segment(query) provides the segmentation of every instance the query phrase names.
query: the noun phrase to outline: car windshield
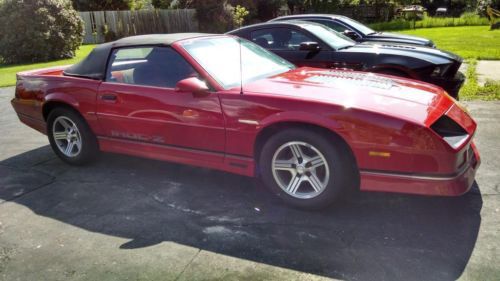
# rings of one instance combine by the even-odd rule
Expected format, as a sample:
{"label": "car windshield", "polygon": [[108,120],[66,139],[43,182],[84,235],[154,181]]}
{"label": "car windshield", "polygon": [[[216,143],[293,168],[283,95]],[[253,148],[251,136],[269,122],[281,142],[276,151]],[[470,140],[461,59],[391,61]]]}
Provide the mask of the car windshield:
{"label": "car windshield", "polygon": [[326,26],[319,24],[304,24],[303,27],[304,28],[319,38],[333,48],[337,50],[352,46],[356,44],[353,40],[341,34]]}
{"label": "car windshield", "polygon": [[375,32],[375,31],[366,26],[359,22],[349,18],[342,18],[341,20],[352,27],[365,35],[369,35],[377,32]]}
{"label": "car windshield", "polygon": [[241,82],[245,83],[272,76],[283,73],[295,68],[293,64],[269,52],[257,45],[243,39],[228,37],[221,37],[219,38],[211,38],[190,40],[181,42],[181,46],[220,84],[223,88],[227,89],[239,86]]}

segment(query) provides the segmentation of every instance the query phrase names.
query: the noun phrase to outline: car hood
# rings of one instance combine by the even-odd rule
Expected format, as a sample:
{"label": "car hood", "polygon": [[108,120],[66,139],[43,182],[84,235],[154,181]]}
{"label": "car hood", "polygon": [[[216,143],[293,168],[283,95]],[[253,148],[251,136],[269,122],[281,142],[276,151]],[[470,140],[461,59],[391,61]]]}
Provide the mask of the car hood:
{"label": "car hood", "polygon": [[446,111],[455,101],[440,88],[427,83],[385,75],[361,72],[338,70],[330,70],[311,68],[300,68],[272,77],[255,81],[245,85],[245,91],[301,100],[305,102],[318,102],[336,105],[344,109],[357,109],[392,116],[423,125],[430,125]]}
{"label": "car hood", "polygon": [[397,44],[385,42],[366,42],[364,43],[356,44],[345,49],[340,50],[340,52],[363,53],[373,53],[379,55],[404,56],[405,57],[419,58],[435,64],[446,64],[452,62],[462,63],[462,58],[455,54],[446,51],[428,47],[408,45],[406,44]]}
{"label": "car hood", "polygon": [[371,40],[377,40],[390,41],[396,43],[412,44],[433,47],[434,43],[430,40],[425,38],[407,35],[392,33],[380,32],[379,32],[365,36]]}

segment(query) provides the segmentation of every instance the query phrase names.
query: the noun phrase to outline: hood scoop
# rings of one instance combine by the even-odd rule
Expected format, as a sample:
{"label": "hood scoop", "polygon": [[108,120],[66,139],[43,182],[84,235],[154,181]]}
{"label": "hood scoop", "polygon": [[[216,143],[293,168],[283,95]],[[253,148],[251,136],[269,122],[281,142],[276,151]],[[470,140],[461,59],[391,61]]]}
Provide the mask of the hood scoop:
{"label": "hood scoop", "polygon": [[360,45],[375,48],[390,48],[395,49],[393,48],[410,50],[415,50],[418,48],[417,47],[410,45],[402,43],[380,42],[365,42],[358,45]]}
{"label": "hood scoop", "polygon": [[388,48],[396,48],[403,49],[414,50],[417,48],[408,45],[404,45],[388,44],[382,44],[381,47]]}
{"label": "hood scoop", "polygon": [[304,79],[304,81],[315,84],[322,84],[328,86],[332,85],[339,86],[339,84],[343,84],[347,87],[354,85],[364,87],[368,87],[381,89],[386,90],[390,89],[396,86],[395,82],[391,79],[375,75],[371,73],[363,73],[343,71],[308,71],[308,77]]}

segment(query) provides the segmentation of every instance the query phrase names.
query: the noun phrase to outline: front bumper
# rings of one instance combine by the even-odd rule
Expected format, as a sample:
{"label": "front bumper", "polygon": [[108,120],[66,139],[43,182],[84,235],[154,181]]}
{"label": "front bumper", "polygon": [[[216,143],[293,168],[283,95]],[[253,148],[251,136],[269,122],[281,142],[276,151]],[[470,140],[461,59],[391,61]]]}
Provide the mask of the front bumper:
{"label": "front bumper", "polygon": [[458,99],[458,95],[461,88],[465,80],[465,75],[462,73],[458,71],[455,75],[455,76],[451,78],[447,77],[431,77],[429,81],[431,83],[437,85],[441,87],[446,91],[448,92],[448,94],[456,99]]}
{"label": "front bumper", "polygon": [[361,179],[361,190],[366,191],[372,191],[391,192],[423,195],[436,196],[459,196],[469,191],[474,182],[476,172],[480,165],[480,157],[475,145],[471,142],[469,159],[459,171],[452,175],[428,175],[406,174],[372,171],[360,171]]}

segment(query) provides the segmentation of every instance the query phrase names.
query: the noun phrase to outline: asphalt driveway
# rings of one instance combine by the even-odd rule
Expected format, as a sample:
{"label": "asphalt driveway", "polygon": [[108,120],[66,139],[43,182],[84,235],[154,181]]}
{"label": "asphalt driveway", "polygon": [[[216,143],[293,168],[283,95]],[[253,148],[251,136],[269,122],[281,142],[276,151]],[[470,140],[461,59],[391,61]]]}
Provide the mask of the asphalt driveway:
{"label": "asphalt driveway", "polygon": [[379,193],[360,193],[322,212],[305,212],[289,208],[273,197],[257,180],[210,170],[106,153],[93,165],[76,168],[63,163],[52,153],[46,137],[19,123],[9,103],[13,88],[0,89],[0,280],[269,280],[317,280],[325,278],[350,280],[500,280],[500,144],[500,102],[471,102],[466,105],[480,124],[476,140],[483,159],[475,187],[465,196],[454,198],[436,198]]}

